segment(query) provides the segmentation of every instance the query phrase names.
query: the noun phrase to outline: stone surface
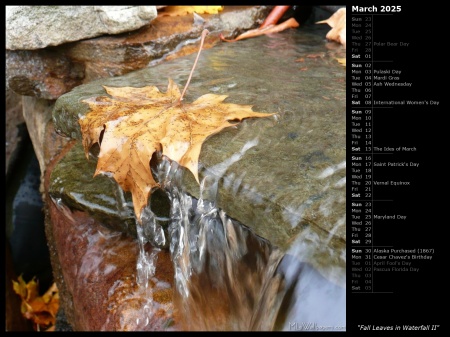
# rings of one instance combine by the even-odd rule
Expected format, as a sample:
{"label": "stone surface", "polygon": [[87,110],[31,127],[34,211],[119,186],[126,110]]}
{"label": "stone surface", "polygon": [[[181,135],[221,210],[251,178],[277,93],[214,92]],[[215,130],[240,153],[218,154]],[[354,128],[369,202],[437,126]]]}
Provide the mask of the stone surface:
{"label": "stone surface", "polygon": [[[292,30],[273,37],[267,36],[251,39],[244,43],[221,44],[203,52],[185,101],[190,102],[206,93],[229,94],[228,102],[254,105],[254,111],[279,113],[278,122],[271,119],[246,120],[235,128],[228,129],[210,138],[204,143],[200,157],[200,179],[207,174],[214,176],[221,181],[218,196],[218,205],[230,216],[250,227],[259,235],[270,240],[274,244],[286,249],[291,241],[305,228],[314,228],[320,234],[330,238],[332,247],[342,249],[345,245],[345,129],[345,69],[335,59],[338,52],[346,52],[334,44],[326,44],[323,39],[328,29],[314,27],[311,31]],[[96,81],[80,86],[57,100],[54,111],[55,126],[60,132],[80,140],[78,117],[88,112],[88,105],[80,102],[86,98],[105,94],[102,85],[117,86],[133,86],[158,85],[163,91],[167,85],[167,77],[172,77],[180,86],[185,83],[195,54],[119,77]],[[195,197],[199,197],[199,187],[190,174],[185,174],[184,184],[187,192]],[[241,149],[253,141],[254,146],[244,154]],[[242,154],[241,160],[233,162],[232,155]]]}
{"label": "stone surface", "polygon": [[[43,175],[49,160],[45,158],[45,142],[50,140],[45,138],[47,137],[46,130],[50,122],[52,122],[52,115],[51,113],[55,102],[43,99],[38,99],[34,97],[28,97],[24,96],[22,99],[23,103],[23,112],[29,134],[33,145],[34,151],[39,162],[41,177],[41,182],[43,182]],[[52,141],[52,145],[56,144]],[[40,191],[43,191],[42,187]]]}
{"label": "stone surface", "polygon": [[31,50],[40,49],[50,46],[55,46],[70,42],[94,37],[105,34],[117,34],[137,29],[149,23],[157,16],[156,6],[6,6],[6,49],[15,50]]}
{"label": "stone surface", "polygon": [[133,70],[144,68],[150,64],[181,56],[198,50],[200,36],[204,28],[210,31],[203,48],[208,48],[219,42],[218,34],[222,32],[227,36],[243,30],[254,28],[257,23],[262,21],[269,11],[269,7],[265,6],[256,7],[246,6],[226,6],[223,11],[218,14],[201,14],[203,21],[195,22],[193,14],[181,16],[166,16],[160,15],[148,25],[134,32],[113,36],[107,36],[83,41],[65,46],[63,53],[76,62],[84,62],[86,75],[85,83],[99,78],[122,75]]}
{"label": "stone surface", "polygon": [[16,155],[16,150],[20,142],[19,128],[18,128],[20,124],[24,123],[24,119],[22,111],[22,97],[11,90],[7,88],[5,95],[5,132],[6,130],[5,139],[5,173],[8,174],[9,167],[11,162],[14,162]]}
{"label": "stone surface", "polygon": [[[60,295],[60,304],[67,316],[68,321],[75,331],[131,331],[160,330],[175,327],[172,299],[173,271],[168,251],[159,252],[156,264],[156,273],[147,290],[136,283],[136,263],[138,255],[138,245],[137,240],[109,230],[97,223],[85,213],[77,211],[73,212],[62,206],[48,200],[50,220],[54,225],[47,229],[47,235],[53,239],[57,255],[53,255],[54,264],[61,266],[62,277],[57,279]],[[151,248],[147,246],[149,254]]]}
{"label": "stone surface", "polygon": [[8,87],[15,92],[21,95],[28,96],[35,96],[42,99],[55,100],[61,95],[69,91],[76,86],[83,83],[84,75],[84,65],[81,63],[75,63],[65,56],[54,50],[45,49],[36,51],[6,51],[6,82]]}

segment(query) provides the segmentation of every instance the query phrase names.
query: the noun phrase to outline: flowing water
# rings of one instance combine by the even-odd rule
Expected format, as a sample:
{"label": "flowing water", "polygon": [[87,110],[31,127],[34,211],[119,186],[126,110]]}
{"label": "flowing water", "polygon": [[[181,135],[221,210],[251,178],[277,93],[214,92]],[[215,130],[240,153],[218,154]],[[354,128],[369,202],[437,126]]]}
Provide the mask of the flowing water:
{"label": "flowing water", "polygon": [[[284,253],[256,234],[249,228],[226,215],[215,203],[220,179],[233,162],[239,160],[246,151],[257,144],[257,139],[246,143],[239,153],[210,169],[216,175],[205,176],[201,183],[199,200],[186,193],[181,183],[183,171],[179,169],[178,164],[164,159],[159,164],[155,174],[171,200],[170,219],[159,219],[148,207],[143,214],[143,228],[139,228],[140,255],[138,259],[138,283],[145,288],[155,271],[154,264],[158,250],[154,250],[150,257],[143,248],[147,241],[162,244],[168,239],[175,273],[175,294],[174,303],[178,325],[186,330],[237,330],[250,331],[286,330],[345,331],[345,271],[341,264],[331,265],[319,272],[309,263],[317,254],[328,255],[328,260],[342,260],[345,265],[345,254],[336,255],[326,242],[321,241],[317,234],[307,231],[297,238],[288,252]],[[163,228],[168,221],[168,238],[165,237]]]}

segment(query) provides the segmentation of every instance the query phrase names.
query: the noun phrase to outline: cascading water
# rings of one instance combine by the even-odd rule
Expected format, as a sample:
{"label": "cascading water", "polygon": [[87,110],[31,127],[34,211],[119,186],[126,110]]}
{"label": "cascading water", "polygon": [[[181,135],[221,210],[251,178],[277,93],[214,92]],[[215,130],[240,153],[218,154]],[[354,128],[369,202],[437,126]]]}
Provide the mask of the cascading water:
{"label": "cascading water", "polygon": [[[205,174],[200,187],[200,196],[198,200],[185,192],[181,183],[183,172],[175,161],[161,160],[154,172],[169,197],[171,205],[169,224],[166,218],[159,218],[148,208],[143,212],[143,228],[138,227],[140,254],[138,261],[138,284],[146,286],[154,273],[154,259],[158,257],[156,249],[150,257],[143,248],[147,241],[157,246],[163,246],[169,241],[175,281],[174,302],[176,324],[183,330],[256,330],[260,331],[283,330],[345,331],[345,252],[338,256],[328,245],[329,241],[309,230],[304,231],[295,241],[286,253],[271,245],[269,241],[256,235],[251,229],[226,215],[216,204],[219,181],[229,166],[241,158],[246,151],[259,143],[256,139],[246,143],[242,149],[227,160],[209,169],[212,174]],[[326,266],[315,261],[317,254],[330,261],[339,261],[334,264]]]}

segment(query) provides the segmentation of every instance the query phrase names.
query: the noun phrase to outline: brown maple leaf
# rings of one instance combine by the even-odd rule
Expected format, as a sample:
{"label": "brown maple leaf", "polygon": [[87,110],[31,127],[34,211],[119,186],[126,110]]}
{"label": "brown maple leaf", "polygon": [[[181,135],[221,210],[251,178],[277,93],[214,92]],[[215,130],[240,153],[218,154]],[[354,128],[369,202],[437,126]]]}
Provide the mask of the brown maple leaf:
{"label": "brown maple leaf", "polygon": [[83,137],[82,141],[87,158],[89,155],[89,150],[94,143],[99,143],[100,151],[95,176],[101,173],[111,175],[124,191],[131,191],[136,216],[139,223],[142,210],[147,205],[151,190],[159,185],[152,175],[149,163],[154,153],[159,152],[166,157],[191,171],[198,183],[198,161],[202,143],[209,137],[245,118],[254,117],[268,117],[274,113],[261,113],[252,111],[252,106],[228,103],[224,103],[226,95],[205,94],[190,104],[180,103],[182,95],[176,84],[170,78],[167,90],[164,94],[155,85],[140,88],[130,87],[103,87],[111,97],[104,96],[85,100],[89,105],[91,111],[79,120]]}
{"label": "brown maple leaf", "polygon": [[59,308],[59,293],[55,283],[48,289],[46,293],[39,297],[39,286],[33,277],[27,284],[20,275],[17,282],[13,280],[13,290],[22,298],[21,311],[23,316],[33,321],[36,330],[40,330],[42,328],[51,330],[54,326],[56,321],[56,315]]}
{"label": "brown maple leaf", "polygon": [[346,8],[340,8],[331,16],[326,20],[316,22],[316,24],[320,24],[327,23],[332,29],[327,33],[326,38],[329,40],[335,41],[341,44],[346,48]]}

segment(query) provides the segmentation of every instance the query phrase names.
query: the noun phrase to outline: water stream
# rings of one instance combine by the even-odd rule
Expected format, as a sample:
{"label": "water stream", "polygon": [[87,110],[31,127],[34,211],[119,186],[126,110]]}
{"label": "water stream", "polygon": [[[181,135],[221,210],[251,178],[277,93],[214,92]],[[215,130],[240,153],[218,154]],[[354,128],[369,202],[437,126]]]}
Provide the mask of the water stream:
{"label": "water stream", "polygon": [[[345,331],[345,271],[342,267],[345,263],[345,253],[341,252],[339,256],[315,232],[307,231],[297,238],[286,253],[271,245],[269,241],[256,235],[251,229],[228,216],[216,204],[219,181],[225,174],[228,167],[241,158],[247,150],[258,144],[258,139],[246,143],[240,151],[223,162],[207,169],[215,175],[205,175],[201,183],[199,200],[187,194],[182,185],[183,172],[176,163],[165,159],[161,160],[155,173],[162,187],[168,195],[171,203],[170,219],[157,218],[148,206],[143,214],[143,228],[137,226],[140,249],[137,268],[138,272],[137,281],[145,289],[154,273],[158,250],[153,250],[152,256],[145,252],[144,245],[148,242],[159,244],[169,241],[175,276],[174,306],[177,323],[183,330],[220,331],[227,330],[256,331],[288,330]],[[331,265],[319,272],[311,263],[317,254],[327,255],[326,260],[342,260],[336,265]],[[163,229],[168,223],[168,238]]]}

